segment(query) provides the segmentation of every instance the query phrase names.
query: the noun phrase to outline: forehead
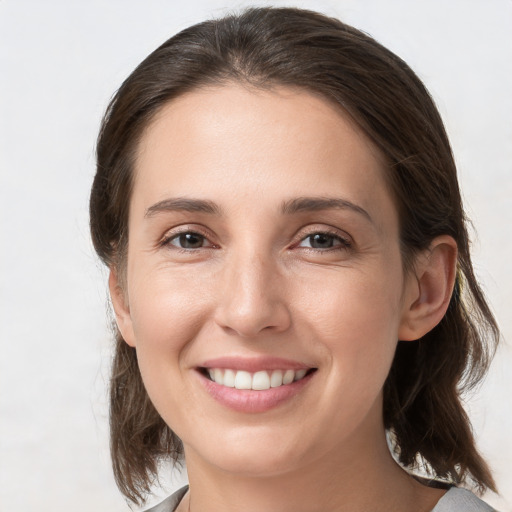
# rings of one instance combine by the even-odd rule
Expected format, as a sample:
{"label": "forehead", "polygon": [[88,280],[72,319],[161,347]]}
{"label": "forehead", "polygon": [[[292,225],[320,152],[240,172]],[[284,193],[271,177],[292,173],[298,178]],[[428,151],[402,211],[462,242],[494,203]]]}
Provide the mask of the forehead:
{"label": "forehead", "polygon": [[[154,144],[172,144],[171,135],[178,143],[181,138],[193,139],[204,144],[215,144],[227,131],[230,138],[252,140],[257,130],[261,141],[261,128],[266,128],[267,142],[272,141],[282,147],[293,140],[309,142],[307,149],[323,141],[325,151],[334,138],[336,145],[343,145],[343,149],[354,149],[355,143],[364,147],[365,152],[383,165],[385,160],[382,154],[341,106],[303,88],[279,86],[263,89],[232,83],[228,83],[220,86],[210,86],[198,88],[177,97],[162,106],[145,129],[138,147],[138,157],[142,156],[148,149],[152,151],[156,149]],[[326,137],[326,130],[331,131],[332,137]],[[283,136],[277,140],[273,137],[277,134]],[[322,136],[316,138],[314,131]],[[159,134],[167,138],[164,142]]]}
{"label": "forehead", "polygon": [[269,196],[269,190],[261,191],[264,182],[274,182],[282,195],[287,194],[291,197],[310,194],[330,196],[334,186],[342,181],[354,200],[370,206],[374,203],[376,190],[387,194],[383,156],[347,114],[327,100],[302,89],[279,87],[263,90],[229,84],[223,86],[203,88],[184,94],[162,107],[143,134],[138,149],[135,170],[135,191],[150,201],[164,200],[167,195],[177,196],[204,193],[225,196],[227,182],[238,195],[246,191],[249,199],[260,191]]}

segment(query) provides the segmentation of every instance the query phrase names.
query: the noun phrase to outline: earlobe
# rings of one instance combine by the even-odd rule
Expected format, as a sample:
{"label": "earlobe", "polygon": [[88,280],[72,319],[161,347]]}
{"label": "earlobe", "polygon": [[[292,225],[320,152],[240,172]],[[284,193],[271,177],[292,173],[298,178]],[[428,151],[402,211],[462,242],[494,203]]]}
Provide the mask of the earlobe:
{"label": "earlobe", "polygon": [[434,239],[428,249],[417,258],[413,275],[410,276],[406,292],[402,319],[398,335],[400,340],[407,341],[417,340],[435,327],[445,315],[452,295],[456,275],[457,257],[457,244],[451,236],[443,235]]}
{"label": "earlobe", "polygon": [[109,278],[109,289],[112,303],[118,328],[123,338],[129,346],[135,347],[135,340],[129,305],[127,296],[120,283],[117,271],[113,268],[111,268]]}

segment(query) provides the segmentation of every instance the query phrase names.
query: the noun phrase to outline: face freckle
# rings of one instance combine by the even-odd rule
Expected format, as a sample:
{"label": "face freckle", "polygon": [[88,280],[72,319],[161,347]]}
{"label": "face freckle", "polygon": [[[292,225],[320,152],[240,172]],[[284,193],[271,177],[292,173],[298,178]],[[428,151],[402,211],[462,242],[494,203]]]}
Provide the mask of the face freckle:
{"label": "face freckle", "polygon": [[[133,340],[145,386],[160,415],[182,439],[187,456],[227,470],[257,474],[299,467],[332,450],[347,451],[372,440],[381,428],[381,390],[391,364],[404,311],[402,297],[407,284],[400,255],[397,211],[385,182],[382,158],[358,128],[328,102],[302,91],[278,87],[270,91],[250,90],[234,84],[188,93],[166,105],[145,132],[139,148],[130,214],[127,271],[127,302],[121,327],[125,339]],[[295,375],[296,383],[263,390],[241,390],[213,381],[215,363],[223,380],[225,370],[249,374],[251,379],[260,371],[272,378],[272,372],[305,370]],[[266,376],[260,373],[257,386],[266,386]]]}

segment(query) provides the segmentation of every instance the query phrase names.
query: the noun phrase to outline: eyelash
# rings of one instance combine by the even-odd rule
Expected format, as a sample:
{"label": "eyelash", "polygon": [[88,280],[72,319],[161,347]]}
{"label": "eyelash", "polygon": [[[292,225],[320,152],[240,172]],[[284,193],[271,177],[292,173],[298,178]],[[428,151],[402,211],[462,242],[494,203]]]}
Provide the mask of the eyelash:
{"label": "eyelash", "polygon": [[[299,242],[293,245],[292,248],[298,248],[310,251],[325,253],[335,251],[345,251],[352,248],[352,241],[347,237],[342,237],[339,233],[323,229],[325,230],[315,230],[302,237]],[[184,236],[190,235],[201,238],[203,243],[208,240],[208,236],[198,231],[190,230],[185,230],[177,233],[172,233],[162,239],[159,245],[163,247],[167,247],[171,246],[173,250],[179,251],[183,253],[190,253],[200,249],[205,249],[218,248],[215,244],[209,243],[212,245],[189,248],[181,247],[172,243],[174,241]],[[337,242],[339,243],[330,247],[322,248],[307,246],[301,246],[300,244],[313,237],[318,235],[326,237],[334,244]]]}
{"label": "eyelash", "polygon": [[312,251],[328,252],[335,251],[344,251],[352,248],[352,241],[347,237],[341,236],[339,233],[323,229],[325,230],[318,230],[312,231],[301,239],[297,245],[296,243],[296,247],[300,247],[300,244],[305,241],[319,235],[331,239],[331,243],[339,242],[339,244],[331,247],[324,248],[306,247],[301,248]]}
{"label": "eyelash", "polygon": [[179,238],[188,235],[192,235],[200,238],[204,241],[208,241],[208,236],[198,231],[192,230],[184,230],[184,231],[172,233],[164,237],[161,241],[159,245],[163,247],[167,247],[171,246],[175,250],[185,253],[189,253],[198,249],[211,248],[217,248],[214,243],[206,247],[202,246],[197,248],[187,248],[178,246],[171,243],[175,240],[179,240]]}

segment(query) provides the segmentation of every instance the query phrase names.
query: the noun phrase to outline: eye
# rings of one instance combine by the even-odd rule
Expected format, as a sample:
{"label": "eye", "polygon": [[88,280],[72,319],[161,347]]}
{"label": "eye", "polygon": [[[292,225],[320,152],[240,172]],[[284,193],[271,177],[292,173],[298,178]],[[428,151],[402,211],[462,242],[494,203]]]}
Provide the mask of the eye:
{"label": "eye", "polygon": [[172,236],[168,238],[163,243],[167,245],[171,245],[180,249],[199,249],[205,247],[209,247],[212,245],[205,236],[195,232],[184,232]]}
{"label": "eye", "polygon": [[341,237],[341,236],[328,233],[321,232],[317,232],[309,235],[303,239],[301,241],[298,245],[298,247],[303,247],[315,249],[331,249],[339,247],[340,248],[347,248],[351,246],[350,241]]}

